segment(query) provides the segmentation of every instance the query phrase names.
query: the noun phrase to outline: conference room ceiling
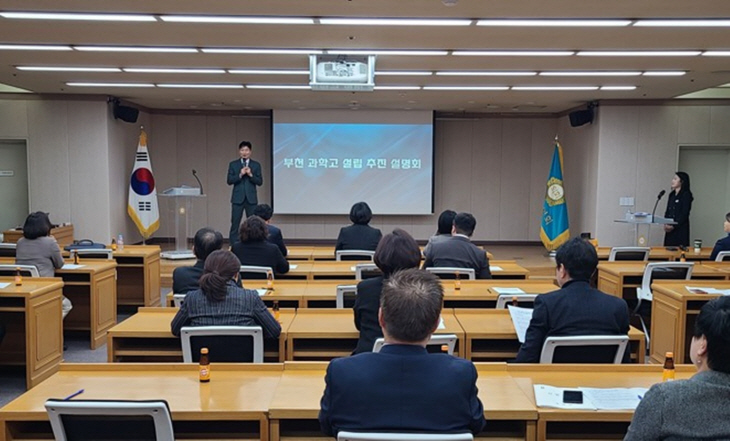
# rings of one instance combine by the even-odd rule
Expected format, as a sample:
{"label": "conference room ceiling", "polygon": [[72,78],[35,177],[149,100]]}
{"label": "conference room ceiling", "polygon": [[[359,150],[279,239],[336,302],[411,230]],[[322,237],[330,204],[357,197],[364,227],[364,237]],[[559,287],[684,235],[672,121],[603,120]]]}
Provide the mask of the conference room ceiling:
{"label": "conference room ceiling", "polygon": [[[153,14],[150,22],[125,22],[0,18],[0,45],[71,45],[67,51],[0,50],[0,83],[41,94],[110,95],[151,109],[216,110],[309,109],[433,109],[444,112],[531,113],[557,113],[596,100],[661,100],[698,92],[696,96],[717,97],[730,89],[717,87],[730,83],[729,56],[705,56],[704,51],[730,51],[730,30],[727,22],[714,22],[712,27],[678,26],[637,26],[636,19],[730,19],[730,2],[718,0],[613,0],[609,1],[541,0],[460,0],[452,7],[439,0],[162,0],[143,2],[136,0],[97,1],[1,0],[0,12],[61,12]],[[261,54],[203,53],[202,48],[291,49],[326,50],[413,50],[448,51],[443,55],[378,55],[375,72],[424,71],[429,75],[376,75],[376,86],[456,86],[503,87],[507,90],[378,90],[371,92],[251,89],[247,85],[308,85],[309,75],[231,74],[227,69],[309,70],[307,54]],[[313,24],[253,24],[163,22],[160,15],[185,15],[314,18]],[[628,25],[614,27],[562,26],[502,26],[478,26],[478,19],[564,19],[629,20]],[[466,26],[343,25],[321,24],[321,18],[373,18],[470,19]],[[192,53],[157,53],[82,51],[77,46],[119,46],[192,48]],[[568,51],[570,56],[458,56],[453,51]],[[691,56],[578,56],[579,51],[620,51],[691,51]],[[123,68],[223,69],[222,74],[125,72]],[[58,72],[21,70],[17,67],[118,68],[118,72]],[[72,86],[66,83],[145,83],[152,87]],[[231,89],[159,87],[158,85],[225,84],[241,88]],[[588,90],[528,90],[535,86],[592,88]],[[489,72],[489,76],[435,74],[454,71]],[[646,73],[685,72],[675,76],[650,76]],[[634,86],[634,90],[609,90]],[[516,71],[528,76],[506,75]],[[564,76],[551,76],[556,72],[568,73]]]}

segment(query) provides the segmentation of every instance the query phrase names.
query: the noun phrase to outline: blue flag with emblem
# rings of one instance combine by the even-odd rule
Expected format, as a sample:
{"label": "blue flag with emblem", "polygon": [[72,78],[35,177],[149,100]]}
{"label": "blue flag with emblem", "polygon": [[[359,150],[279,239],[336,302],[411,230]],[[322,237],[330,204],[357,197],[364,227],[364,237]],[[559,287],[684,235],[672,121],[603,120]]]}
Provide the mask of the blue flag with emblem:
{"label": "blue flag with emblem", "polygon": [[546,191],[541,222],[540,238],[546,248],[551,251],[556,249],[570,238],[569,227],[568,214],[563,185],[563,161],[562,148],[556,138],[552,161],[546,187]]}
{"label": "blue flag with emblem", "polygon": [[143,129],[140,135],[133,168],[130,179],[128,203],[127,212],[137,227],[144,239],[149,238],[159,227],[159,213],[156,188],[150,160],[147,147],[147,136]]}

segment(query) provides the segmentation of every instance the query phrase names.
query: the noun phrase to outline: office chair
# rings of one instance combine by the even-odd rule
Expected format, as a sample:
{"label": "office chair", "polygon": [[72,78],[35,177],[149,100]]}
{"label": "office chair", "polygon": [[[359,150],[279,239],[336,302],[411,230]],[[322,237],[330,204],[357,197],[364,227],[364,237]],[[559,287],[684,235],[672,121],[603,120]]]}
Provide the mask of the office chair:
{"label": "office chair", "polygon": [[[440,349],[442,346],[447,345],[448,349],[447,353],[452,356],[454,352],[457,340],[457,336],[453,334],[440,334],[438,335],[432,335],[430,339],[427,344],[427,347],[432,346],[436,346]],[[384,345],[384,338],[378,338],[375,342],[373,348],[373,352],[377,353],[381,350]]]}
{"label": "office chair", "polygon": [[85,258],[98,259],[113,260],[113,251],[110,249],[96,249],[91,248],[87,249],[74,249],[70,251],[70,256],[73,260],[75,254],[79,256],[79,258]]}
{"label": "office chair", "polygon": [[513,299],[516,299],[521,307],[533,308],[535,299],[537,296],[537,294],[499,294],[496,304],[495,309],[505,309],[511,304]]}
{"label": "office chair", "polygon": [[427,267],[426,270],[436,275],[442,279],[455,279],[457,274],[458,274],[461,279],[471,280],[475,280],[476,276],[474,268],[445,267]]}
{"label": "office chair", "polygon": [[261,266],[245,265],[241,265],[239,272],[242,279],[245,280],[262,279],[266,279],[270,276],[273,281],[274,277],[274,272],[271,267]]}
{"label": "office chair", "polygon": [[16,275],[17,270],[19,269],[22,276],[27,277],[40,277],[38,270],[34,265],[3,264],[0,264],[0,276],[12,276]]}
{"label": "office chair", "polygon": [[357,285],[338,285],[336,289],[336,309],[344,309],[345,305],[345,298],[352,299],[357,295]]}
{"label": "office chair", "polygon": [[361,280],[369,278],[377,277],[382,275],[382,271],[373,263],[360,263],[355,265],[355,272],[356,280]]}
{"label": "office chair", "polygon": [[648,247],[612,247],[609,256],[608,261],[648,261],[651,249]]}
{"label": "office chair", "polygon": [[257,326],[199,326],[197,327],[183,327],[180,332],[184,363],[193,363],[199,361],[201,347],[209,348],[210,362],[243,362],[264,363],[263,335],[262,327]]}
{"label": "office chair", "polygon": [[[549,337],[545,340],[540,357],[540,364],[550,364],[558,362],[581,363],[605,363],[605,360],[593,360],[602,355],[608,355],[612,357],[612,364],[621,364],[629,339],[628,335],[609,336],[599,335],[587,335],[583,336]],[[565,347],[575,349],[566,354],[562,354],[562,359],[555,356],[556,348]],[[601,350],[601,347],[606,347],[608,350],[611,345],[617,347],[610,352]],[[556,362],[556,357],[560,360]]]}
{"label": "office chair", "polygon": [[178,308],[181,307],[185,300],[187,294],[178,293],[174,293],[173,296],[173,305]]}
{"label": "office chair", "polygon": [[449,434],[423,433],[395,433],[377,432],[373,433],[359,432],[352,432],[338,431],[337,441],[473,441],[473,436],[471,433]]}
{"label": "office chair", "polygon": [[15,243],[0,243],[0,257],[10,257],[15,258],[16,256],[16,252],[17,244]]}
{"label": "office chair", "polygon": [[717,254],[715,261],[718,262],[726,261],[730,261],[730,251],[722,251]]}

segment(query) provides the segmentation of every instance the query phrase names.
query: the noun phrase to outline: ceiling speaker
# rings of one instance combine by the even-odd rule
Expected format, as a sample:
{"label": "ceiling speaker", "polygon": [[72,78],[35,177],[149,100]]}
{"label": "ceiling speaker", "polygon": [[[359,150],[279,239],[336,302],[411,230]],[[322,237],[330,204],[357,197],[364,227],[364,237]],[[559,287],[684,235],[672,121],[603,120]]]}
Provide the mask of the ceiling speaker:
{"label": "ceiling speaker", "polygon": [[592,108],[570,112],[569,115],[570,123],[571,127],[578,127],[593,122],[594,112]]}
{"label": "ceiling speaker", "polygon": [[125,122],[132,123],[136,123],[139,115],[139,110],[135,108],[127,106],[122,105],[115,102],[113,106],[113,115],[115,119],[120,119]]}

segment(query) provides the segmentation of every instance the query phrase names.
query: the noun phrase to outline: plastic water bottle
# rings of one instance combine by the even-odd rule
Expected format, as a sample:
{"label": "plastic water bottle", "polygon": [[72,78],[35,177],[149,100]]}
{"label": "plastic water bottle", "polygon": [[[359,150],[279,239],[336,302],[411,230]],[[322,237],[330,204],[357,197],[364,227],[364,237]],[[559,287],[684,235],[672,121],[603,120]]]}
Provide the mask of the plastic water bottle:
{"label": "plastic water bottle", "polygon": [[124,242],[123,235],[121,234],[119,234],[117,240],[117,248],[120,252],[121,251],[124,249]]}

